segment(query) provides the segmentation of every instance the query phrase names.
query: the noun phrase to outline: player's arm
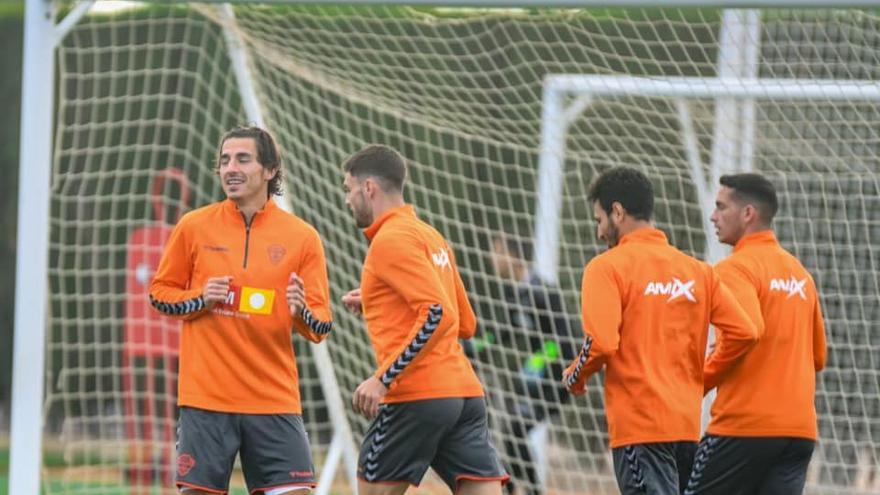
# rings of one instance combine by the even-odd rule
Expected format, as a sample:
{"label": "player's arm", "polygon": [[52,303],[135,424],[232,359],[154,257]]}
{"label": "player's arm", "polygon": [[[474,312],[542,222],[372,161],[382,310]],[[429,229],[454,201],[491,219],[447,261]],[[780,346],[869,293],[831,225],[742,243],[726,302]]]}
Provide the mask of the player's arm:
{"label": "player's arm", "polygon": [[441,279],[434,266],[425,252],[422,243],[411,233],[401,235],[374,240],[373,250],[376,257],[381,263],[376,274],[384,283],[401,296],[416,315],[415,320],[407,332],[407,336],[399,347],[391,352],[386,360],[381,363],[374,374],[387,388],[405,372],[412,361],[422,354],[427,354],[437,340],[433,335],[442,335],[450,331],[458,322],[459,317],[457,311],[447,303],[448,299],[444,292]]}
{"label": "player's arm", "polygon": [[372,376],[358,386],[353,397],[354,410],[369,418],[376,417],[379,403],[390,388],[420,355],[429,354],[439,340],[436,336],[452,331],[459,318],[458,313],[445,295],[440,277],[425,252],[425,248],[413,234],[401,233],[395,236],[374,238],[371,248],[371,256],[377,260],[374,274],[394,291],[401,295],[416,316],[401,346],[391,351]]}
{"label": "player's arm", "polygon": [[825,368],[827,357],[827,351],[824,319],[817,291],[816,293],[813,315],[813,355],[815,371],[820,371]]}
{"label": "player's arm", "polygon": [[622,320],[622,306],[620,285],[610,264],[603,260],[594,259],[586,266],[582,281],[582,316],[584,340],[576,357],[563,374],[563,383],[570,392],[576,395],[583,394],[586,390],[586,382],[589,376],[601,369],[607,360],[618,350],[620,337],[619,330]]}
{"label": "player's arm", "polygon": [[188,217],[184,216],[172,232],[167,242],[157,270],[149,289],[149,298],[153,307],[160,312],[168,316],[185,320],[197,318],[206,312],[208,305],[203,294],[215,295],[219,293],[222,288],[222,280],[210,278],[206,287],[190,287],[193,265],[193,259],[188,234]]}
{"label": "player's arm", "polygon": [[453,253],[451,256],[451,264],[455,281],[456,303],[459,319],[459,324],[458,337],[461,339],[470,339],[475,335],[477,328],[477,319],[469,300],[467,292],[457,266],[457,261]]}
{"label": "player's arm", "polygon": [[292,312],[294,330],[312,342],[319,342],[326,338],[332,330],[333,324],[330,306],[329,286],[324,249],[319,235],[315,231],[310,230],[311,235],[304,236],[304,242],[301,261],[297,272],[291,275],[287,289],[287,300]]}
{"label": "player's arm", "polygon": [[758,328],[753,319],[740,304],[737,299],[728,287],[722,283],[714,269],[710,268],[709,275],[711,297],[710,322],[715,326],[716,334],[716,343],[715,348],[708,358],[704,366],[704,391],[708,391],[717,386],[727,372],[736,365],[740,358],[754,346],[758,339]]}

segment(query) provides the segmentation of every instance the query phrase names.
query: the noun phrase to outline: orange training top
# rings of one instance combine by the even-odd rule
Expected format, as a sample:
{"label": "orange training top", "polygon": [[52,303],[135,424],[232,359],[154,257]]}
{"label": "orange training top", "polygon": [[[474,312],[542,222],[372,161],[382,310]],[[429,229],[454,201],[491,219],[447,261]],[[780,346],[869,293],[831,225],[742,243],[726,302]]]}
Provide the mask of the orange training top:
{"label": "orange training top", "polygon": [[454,253],[442,236],[429,225],[418,219],[411,204],[388,210],[364,231],[370,243],[364,264],[361,281],[363,314],[379,366],[375,374],[389,389],[382,403],[392,403],[441,398],[483,396],[483,389],[459,342],[459,338],[471,338],[476,330],[476,319],[457,268]]}
{"label": "orange training top", "polygon": [[[303,220],[278,208],[271,199],[247,224],[233,201],[227,200],[191,211],[181,219],[168,240],[162,259],[150,287],[150,298],[154,307],[163,313],[184,319],[181,339],[178,405],[222,412],[258,414],[301,413],[298,376],[291,339],[292,328],[315,343],[328,336],[332,326],[327,275],[323,247],[317,231]],[[226,302],[207,310],[201,295],[208,277],[232,276]],[[296,318],[291,315],[286,299],[286,289],[291,272],[296,272],[304,281],[307,307]]]}
{"label": "orange training top", "polygon": [[564,380],[573,393],[583,393],[587,377],[606,365],[605,391],[610,443],[612,448],[634,444],[679,441],[695,441],[699,439],[704,366],[709,322],[725,337],[708,366],[728,367],[754,344],[757,337],[755,326],[709,265],[685,254],[670,246],[664,233],[654,228],[642,228],[623,236],[617,246],[593,258],[584,269],[582,292],[582,319],[586,339],[579,355],[565,373]]}
{"label": "orange training top", "polygon": [[718,385],[717,396],[712,407],[712,419],[707,431],[715,435],[728,436],[817,438],[817,416],[814,402],[816,372],[824,368],[826,360],[826,345],[824,323],[815,283],[810,275],[796,258],[781,247],[771,230],[745,235],[736,245],[732,254],[716,266],[719,276],[738,298],[749,315],[764,331],[758,343],[740,362],[725,373],[707,374],[706,390]]}

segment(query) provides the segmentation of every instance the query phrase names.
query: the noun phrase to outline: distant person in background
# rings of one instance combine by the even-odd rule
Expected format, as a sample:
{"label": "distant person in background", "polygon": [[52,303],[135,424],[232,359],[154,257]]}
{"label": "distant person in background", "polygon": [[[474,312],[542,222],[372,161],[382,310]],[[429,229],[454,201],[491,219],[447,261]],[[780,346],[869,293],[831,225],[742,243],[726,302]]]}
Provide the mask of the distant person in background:
{"label": "distant person in background", "polygon": [[544,494],[545,447],[550,417],[559,414],[559,406],[568,400],[569,395],[556,379],[574,357],[578,339],[573,334],[573,327],[565,310],[559,289],[544,282],[530,270],[531,247],[529,242],[499,233],[492,237],[491,260],[494,273],[506,282],[504,289],[508,319],[494,322],[481,334],[472,347],[471,353],[499,355],[500,366],[507,367],[513,374],[499,373],[500,384],[506,392],[504,406],[510,417],[508,424],[503,424],[504,448],[508,457],[512,480],[507,486],[508,492],[535,495]]}
{"label": "distant person in background", "polygon": [[773,231],[772,222],[779,206],[774,184],[759,174],[722,175],[715,209],[711,216],[719,241],[734,247],[733,253],[716,265],[716,272],[763,333],[757,345],[734,367],[724,374],[707,371],[705,375],[705,391],[718,387],[711,411],[712,418],[701,444],[685,494],[750,495],[797,495],[804,491],[807,470],[817,438],[817,417],[815,405],[816,373],[824,368],[826,360],[826,339],[822,312],[815,283],[803,265],[780,245]]}

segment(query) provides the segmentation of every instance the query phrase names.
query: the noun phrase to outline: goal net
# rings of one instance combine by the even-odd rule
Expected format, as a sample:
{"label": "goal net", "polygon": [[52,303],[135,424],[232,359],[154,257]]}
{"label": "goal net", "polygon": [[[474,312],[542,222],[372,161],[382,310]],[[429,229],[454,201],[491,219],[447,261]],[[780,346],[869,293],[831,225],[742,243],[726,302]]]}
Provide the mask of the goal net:
{"label": "goal net", "polygon": [[[415,7],[327,7],[248,4],[234,7],[234,23],[215,5],[150,5],[112,13],[92,13],[74,27],[59,48],[51,205],[50,324],[47,346],[46,447],[42,480],[46,494],[170,493],[174,446],[177,326],[148,310],[145,290],[169,229],[181,212],[223,198],[212,164],[221,133],[251,119],[229,55],[228,33],[243,41],[257,102],[285,157],[285,202],[320,231],[326,248],[337,329],[327,343],[343,404],[376,366],[363,323],[343,310],[339,297],[357,285],[366,245],[342,200],[340,162],[367,143],[386,143],[400,150],[411,162],[407,196],[423,217],[451,241],[480,323],[472,358],[487,390],[493,437],[521,487],[555,493],[614,493],[600,379],[590,379],[588,396],[572,400],[559,395],[557,364],[580,341],[579,286],[583,265],[600,250],[585,189],[594,175],[614,165],[638,166],[656,186],[657,224],[684,251],[704,258],[712,242],[705,229],[707,211],[701,195],[719,168],[750,168],[766,174],[779,189],[781,206],[776,229],[781,240],[812,272],[820,289],[828,331],[829,367],[817,381],[820,440],[809,472],[809,493],[876,493],[880,486],[880,353],[876,324],[880,315],[880,173],[880,105],[864,99],[778,98],[731,101],[709,95],[679,98],[633,94],[593,97],[567,125],[560,170],[558,233],[551,242],[559,260],[534,273],[531,287],[495,269],[491,254],[498,233],[527,259],[547,251],[538,208],[542,141],[542,82],[551,74],[713,78],[718,76],[848,82],[880,79],[880,15],[868,10],[758,10],[744,39],[754,51],[730,71],[723,51],[724,11],[715,9],[450,9]],[[334,430],[310,348],[296,338],[305,416],[319,474]],[[362,438],[367,421],[345,410],[356,443]],[[340,477],[338,491],[350,490]]]}

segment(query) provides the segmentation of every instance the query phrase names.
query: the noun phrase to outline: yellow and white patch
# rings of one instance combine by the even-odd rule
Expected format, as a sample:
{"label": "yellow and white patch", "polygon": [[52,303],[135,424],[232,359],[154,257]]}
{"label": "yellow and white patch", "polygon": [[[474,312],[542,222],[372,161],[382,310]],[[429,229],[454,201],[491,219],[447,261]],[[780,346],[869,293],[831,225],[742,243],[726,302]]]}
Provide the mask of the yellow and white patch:
{"label": "yellow and white patch", "polygon": [[273,289],[262,289],[244,286],[243,285],[239,307],[240,312],[265,315],[271,314],[274,302],[275,292]]}

